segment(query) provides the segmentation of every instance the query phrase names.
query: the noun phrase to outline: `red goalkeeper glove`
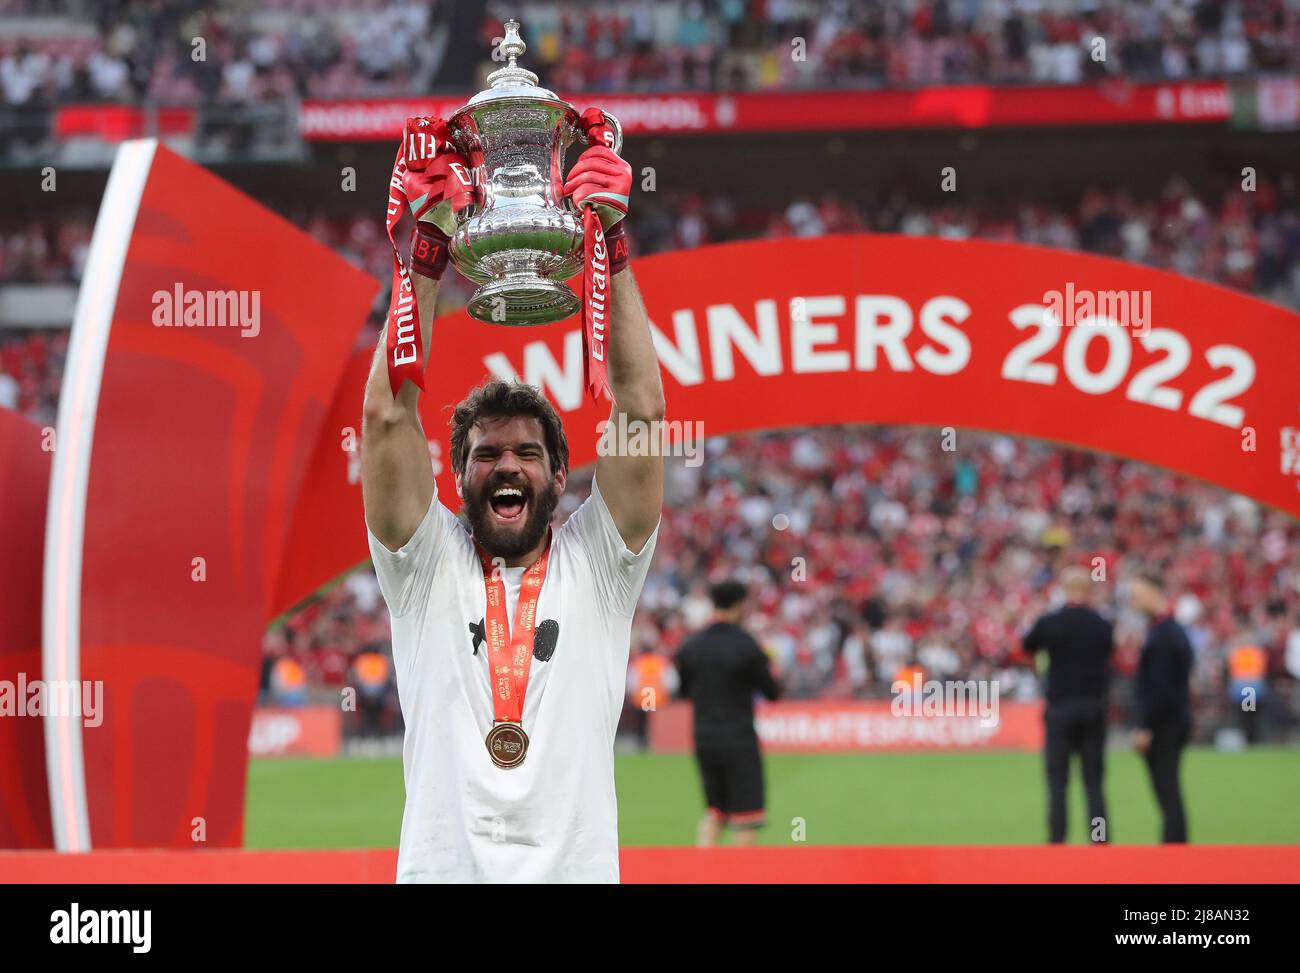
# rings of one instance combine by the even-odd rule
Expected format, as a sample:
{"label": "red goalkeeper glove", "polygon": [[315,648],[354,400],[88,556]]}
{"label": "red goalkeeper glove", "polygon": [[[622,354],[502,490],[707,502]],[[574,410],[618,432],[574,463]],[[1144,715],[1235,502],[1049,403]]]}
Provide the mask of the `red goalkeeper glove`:
{"label": "red goalkeeper glove", "polygon": [[419,118],[408,121],[405,134],[406,170],[402,178],[403,191],[416,222],[410,246],[411,269],[427,277],[440,280],[448,260],[448,245],[451,234],[455,232],[459,212],[479,200],[468,161],[456,149],[445,121],[439,118]]}
{"label": "red goalkeeper glove", "polygon": [[571,197],[576,207],[590,206],[600,220],[609,253],[611,275],[619,273],[627,266],[629,250],[625,231],[632,179],[631,166],[612,149],[617,139],[615,128],[599,108],[589,108],[580,117],[589,145],[568,175],[563,189],[565,197]]}
{"label": "red goalkeeper glove", "polygon": [[593,145],[584,151],[566,179],[564,190],[565,196],[571,196],[576,206],[594,205],[604,228],[608,229],[627,215],[632,178],[631,166],[611,149],[603,145]]}
{"label": "red goalkeeper glove", "polygon": [[599,108],[588,108],[582,115],[580,121],[589,145],[568,174],[563,190],[564,195],[572,198],[575,206],[592,205],[600,217],[603,229],[607,230],[627,216],[632,180],[631,166],[613,150],[617,139],[615,128]]}

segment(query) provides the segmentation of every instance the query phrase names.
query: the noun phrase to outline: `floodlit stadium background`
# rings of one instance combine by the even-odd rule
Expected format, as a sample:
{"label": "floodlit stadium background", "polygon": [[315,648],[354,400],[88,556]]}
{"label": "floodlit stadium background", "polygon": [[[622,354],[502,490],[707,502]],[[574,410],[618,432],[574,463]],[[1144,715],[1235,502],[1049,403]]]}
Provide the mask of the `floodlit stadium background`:
{"label": "floodlit stadium background", "polygon": [[[155,134],[384,281],[390,257],[380,213],[395,138],[382,123],[413,99],[454,105],[482,86],[492,40],[507,15],[522,20],[529,66],[554,90],[621,102],[643,126],[624,146],[635,172],[653,169],[654,190],[636,192],[630,217],[635,256],[753,238],[799,238],[858,232],[1014,241],[1105,255],[1178,272],[1300,310],[1300,6],[1285,2],[977,2],[455,3],[93,4],[0,0],[0,406],[53,426],[73,304],[114,148],[121,138]],[[702,466],[671,459],[664,527],[634,629],[630,699],[653,684],[661,704],[646,720],[630,702],[619,735],[620,828],[624,846],[690,845],[703,800],[663,664],[707,616],[706,583],[735,574],[756,592],[749,626],[772,656],[788,700],[763,712],[761,727],[806,717],[822,701],[885,701],[897,672],[914,663],[934,678],[998,679],[1005,707],[1035,707],[1039,686],[1017,637],[1054,600],[1056,568],[1104,552],[1117,577],[1142,558],[1170,559],[1179,617],[1194,636],[1196,740],[1183,770],[1193,842],[1209,844],[1299,844],[1300,531],[1293,518],[1217,488],[1126,460],[964,429],[958,452],[939,450],[935,429],[838,427],[710,439]],[[276,621],[267,633],[246,800],[245,845],[259,850],[394,847],[401,816],[400,726],[384,605],[368,565]],[[798,819],[810,845],[1036,844],[1046,837],[1041,758],[1030,735],[964,754],[956,746],[768,755],[769,845],[789,845]],[[1118,623],[1108,785],[1115,842],[1149,844],[1159,836],[1156,810],[1141,763],[1128,746],[1132,674],[1144,627],[1112,582],[1103,605]],[[1248,644],[1268,653],[1259,714],[1243,719],[1230,694],[1231,652]],[[356,347],[373,347],[388,300],[379,294]],[[470,285],[448,273],[439,311],[462,306]],[[1071,788],[1071,841],[1085,840],[1078,781]],[[797,584],[786,567],[802,551],[822,567]],[[587,493],[590,472],[573,477],[561,518]],[[367,686],[357,711],[340,712],[340,689]],[[435,363],[428,388],[450,402],[465,390],[440,387]],[[57,169],[57,192],[39,191],[45,166]],[[943,191],[943,168],[954,167],[957,192]],[[192,60],[194,37],[205,39],[205,60]],[[360,191],[339,191],[348,166]],[[944,111],[926,109],[932,93],[944,93]]]}

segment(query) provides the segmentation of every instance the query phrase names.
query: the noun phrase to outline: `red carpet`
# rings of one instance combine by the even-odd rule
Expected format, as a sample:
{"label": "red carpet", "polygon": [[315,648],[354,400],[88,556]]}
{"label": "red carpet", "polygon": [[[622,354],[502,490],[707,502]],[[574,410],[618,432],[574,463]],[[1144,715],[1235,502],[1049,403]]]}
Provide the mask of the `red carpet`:
{"label": "red carpet", "polygon": [[[990,846],[767,847],[750,849],[625,848],[620,855],[624,883],[1276,883],[1300,881],[1300,846],[1191,846],[1098,847]],[[354,851],[109,851],[64,856],[53,852],[0,852],[0,883],[387,883],[395,876],[395,849]]]}

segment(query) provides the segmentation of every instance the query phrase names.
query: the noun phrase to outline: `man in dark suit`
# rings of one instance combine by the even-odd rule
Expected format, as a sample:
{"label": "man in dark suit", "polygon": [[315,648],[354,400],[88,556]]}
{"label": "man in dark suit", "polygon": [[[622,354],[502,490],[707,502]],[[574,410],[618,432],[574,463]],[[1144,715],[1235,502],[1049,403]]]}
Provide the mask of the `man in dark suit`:
{"label": "man in dark suit", "polygon": [[1163,820],[1162,836],[1165,843],[1186,843],[1187,826],[1179,779],[1179,766],[1183,749],[1190,737],[1191,725],[1190,683],[1193,655],[1189,640],[1182,626],[1173,619],[1163,578],[1159,574],[1143,573],[1131,582],[1131,604],[1151,618],[1152,624],[1140,655],[1136,685],[1138,728],[1134,737],[1135,747],[1144,755]]}
{"label": "man in dark suit", "polygon": [[1065,568],[1059,578],[1068,602],[1062,607],[1039,618],[1022,642],[1028,653],[1047,652],[1049,664],[1046,680],[1046,706],[1044,716],[1046,733],[1045,762],[1049,798],[1048,823],[1050,843],[1064,843],[1067,827],[1066,795],[1072,754],[1079,753],[1090,818],[1090,834],[1098,843],[1108,840],[1103,782],[1107,703],[1113,642],[1113,626],[1089,605],[1094,584],[1087,570],[1077,565]]}

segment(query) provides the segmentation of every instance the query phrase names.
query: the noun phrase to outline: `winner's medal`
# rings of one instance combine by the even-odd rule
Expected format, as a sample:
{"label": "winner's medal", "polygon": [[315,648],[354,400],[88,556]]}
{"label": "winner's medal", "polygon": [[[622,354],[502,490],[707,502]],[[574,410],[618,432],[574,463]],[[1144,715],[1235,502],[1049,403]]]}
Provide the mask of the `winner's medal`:
{"label": "winner's medal", "polygon": [[521,725],[510,722],[497,722],[487,735],[486,742],[489,753],[496,766],[506,769],[514,768],[524,761],[528,747],[528,738]]}
{"label": "winner's medal", "polygon": [[549,559],[550,535],[543,554],[527,568],[522,579],[514,627],[507,628],[505,586],[488,554],[479,546],[478,551],[484,575],[486,594],[486,645],[493,699],[494,723],[485,740],[490,758],[497,767],[509,769],[519,766],[526,757],[530,741],[522,726],[523,703],[531,666],[533,637],[536,625],[537,606]]}

